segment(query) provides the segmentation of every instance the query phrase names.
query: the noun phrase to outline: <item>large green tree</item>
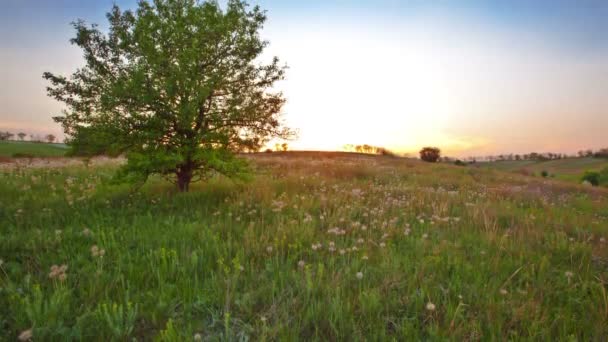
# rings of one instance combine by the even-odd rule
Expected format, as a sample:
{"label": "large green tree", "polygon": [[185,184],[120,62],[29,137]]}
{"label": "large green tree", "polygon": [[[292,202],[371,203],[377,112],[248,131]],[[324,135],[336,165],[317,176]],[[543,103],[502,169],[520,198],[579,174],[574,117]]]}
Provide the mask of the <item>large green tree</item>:
{"label": "large green tree", "polygon": [[261,62],[261,56],[268,43],[260,38],[259,33],[266,19],[265,12],[256,6],[252,8],[242,1],[229,0],[223,9],[216,1],[178,0],[156,0],[152,2],[140,1],[136,11],[122,11],[116,4],[107,15],[109,30],[104,33],[95,25],[88,25],[81,20],[73,23],[77,36],[70,41],[84,51],[85,66],[77,70],[68,78],[47,72],[42,76],[52,84],[47,88],[49,96],[65,103],[67,109],[54,119],[62,125],[74,152],[81,155],[124,154],[128,160],[119,173],[144,182],[151,174],[159,174],[175,182],[180,191],[187,191],[191,182],[216,173],[232,176],[242,175],[246,165],[237,157],[235,152],[257,150],[271,138],[287,138],[293,133],[281,124],[280,115],[285,100],[281,93],[273,90],[273,85],[284,78],[285,69],[276,57],[266,63]]}

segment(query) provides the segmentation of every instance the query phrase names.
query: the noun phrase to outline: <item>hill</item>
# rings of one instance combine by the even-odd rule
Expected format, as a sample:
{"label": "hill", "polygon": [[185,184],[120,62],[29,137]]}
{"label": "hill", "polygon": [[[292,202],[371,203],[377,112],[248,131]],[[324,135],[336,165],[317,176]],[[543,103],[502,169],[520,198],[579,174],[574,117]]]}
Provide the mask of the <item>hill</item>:
{"label": "hill", "polygon": [[583,173],[588,170],[600,170],[605,167],[608,167],[608,160],[600,158],[566,158],[562,159],[545,161],[531,161],[527,160],[517,161],[499,161],[484,163],[478,163],[483,167],[491,168],[503,171],[517,172],[527,174],[540,175],[542,171],[547,171],[549,175],[559,179],[568,181],[579,182]]}
{"label": "hill", "polygon": [[64,156],[67,151],[67,146],[64,144],[56,144],[36,142],[20,141],[0,141],[0,157],[55,157]]}
{"label": "hill", "polygon": [[174,185],[157,177],[138,190],[110,182],[116,165],[0,168],[0,260],[0,328],[6,340],[16,340],[21,331],[32,328],[36,340],[332,340],[601,340],[608,335],[608,245],[608,190],[488,169],[424,163],[406,159],[317,152],[248,155],[254,174],[249,183],[233,182],[219,176],[193,186],[190,193],[176,193]]}

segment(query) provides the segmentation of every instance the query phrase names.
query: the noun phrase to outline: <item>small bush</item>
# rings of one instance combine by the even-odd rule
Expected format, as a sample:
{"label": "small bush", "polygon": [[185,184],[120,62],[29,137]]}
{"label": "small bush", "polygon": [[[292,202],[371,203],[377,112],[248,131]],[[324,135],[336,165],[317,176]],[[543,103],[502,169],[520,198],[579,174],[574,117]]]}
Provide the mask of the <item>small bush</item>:
{"label": "small bush", "polygon": [[441,152],[439,148],[435,147],[425,147],[418,153],[420,153],[420,157],[423,161],[430,162],[437,162],[441,156],[440,152]]}
{"label": "small bush", "polygon": [[596,171],[586,171],[582,177],[581,180],[583,182],[588,182],[592,185],[597,187],[600,183],[600,173]]}
{"label": "small bush", "polygon": [[457,166],[466,166],[466,163],[458,159],[453,163]]}
{"label": "small bush", "polygon": [[272,153],[273,152],[272,149],[269,148],[264,151],[266,153]]}
{"label": "small bush", "polygon": [[542,170],[541,172],[541,176],[544,178],[546,178],[550,175],[549,174],[546,170]]}

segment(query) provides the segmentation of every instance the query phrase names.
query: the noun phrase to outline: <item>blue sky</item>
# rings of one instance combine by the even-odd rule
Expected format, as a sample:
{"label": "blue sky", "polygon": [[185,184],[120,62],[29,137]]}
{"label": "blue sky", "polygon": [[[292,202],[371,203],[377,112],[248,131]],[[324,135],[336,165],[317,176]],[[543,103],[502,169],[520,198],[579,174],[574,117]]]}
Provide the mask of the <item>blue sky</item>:
{"label": "blue sky", "polygon": [[[464,154],[561,150],[571,152],[582,148],[608,145],[608,54],[608,1],[421,1],[266,1],[254,2],[268,11],[269,21],[262,35],[271,41],[268,53],[278,56],[290,66],[287,80],[281,86],[288,99],[285,111],[287,123],[300,130],[300,139],[292,143],[295,148],[337,149],[348,143],[370,143],[408,152],[427,144],[439,145],[454,154]],[[80,65],[80,53],[67,42],[73,35],[69,22],[79,18],[105,25],[105,13],[114,1],[38,0],[1,0],[0,6],[0,72],[4,80],[0,87],[0,128],[40,133],[61,131],[49,118],[61,111],[61,105],[46,97],[41,73],[47,70],[67,74]],[[136,1],[116,1],[123,8],[134,7]]]}

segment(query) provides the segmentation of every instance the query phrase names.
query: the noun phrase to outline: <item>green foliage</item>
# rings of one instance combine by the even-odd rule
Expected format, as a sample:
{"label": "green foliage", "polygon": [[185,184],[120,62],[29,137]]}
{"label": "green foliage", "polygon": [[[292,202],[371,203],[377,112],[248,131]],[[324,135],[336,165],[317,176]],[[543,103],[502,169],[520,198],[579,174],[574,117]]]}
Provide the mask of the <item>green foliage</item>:
{"label": "green foliage", "polygon": [[547,178],[549,175],[548,171],[544,170],[541,171],[541,175],[543,178]]}
{"label": "green foliage", "polygon": [[152,3],[140,1],[136,11],[122,11],[117,5],[108,13],[109,33],[104,35],[96,26],[88,26],[82,21],[75,22],[76,36],[71,42],[83,49],[86,65],[67,78],[47,72],[43,75],[51,84],[48,95],[65,103],[69,109],[54,119],[63,126],[74,155],[125,154],[129,161],[121,173],[125,179],[147,180],[150,175],[159,174],[173,180],[181,191],[187,191],[191,181],[205,179],[216,172],[231,177],[247,171],[232,157],[234,153],[257,150],[271,138],[289,138],[293,133],[281,125],[280,114],[284,99],[282,93],[270,91],[274,84],[284,78],[285,68],[280,66],[277,57],[267,64],[257,62],[268,44],[258,36],[267,16],[257,5],[251,9],[241,0],[229,0],[224,11],[216,1],[174,0],[159,0]]}
{"label": "green foliage", "polygon": [[599,173],[599,184],[601,185],[608,186],[608,166],[605,166]]}
{"label": "green foliage", "polygon": [[600,183],[600,173],[596,171],[586,171],[583,175],[581,179],[582,182],[588,182],[592,185],[597,187]]}

